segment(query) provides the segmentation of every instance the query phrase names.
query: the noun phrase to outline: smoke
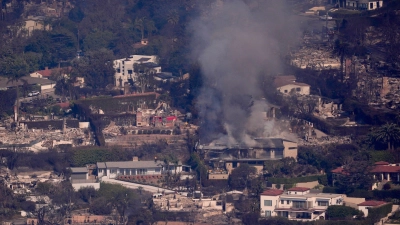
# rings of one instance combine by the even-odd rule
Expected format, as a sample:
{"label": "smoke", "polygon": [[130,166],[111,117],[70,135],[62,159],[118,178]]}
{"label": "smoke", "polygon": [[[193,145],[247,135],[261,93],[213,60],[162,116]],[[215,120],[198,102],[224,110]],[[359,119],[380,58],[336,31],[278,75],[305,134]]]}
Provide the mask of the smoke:
{"label": "smoke", "polygon": [[266,135],[272,131],[273,124],[266,124],[264,120],[266,112],[269,108],[265,100],[259,100],[263,95],[263,88],[266,82],[271,82],[272,78],[265,77],[269,74],[275,74],[281,71],[281,57],[288,48],[288,44],[294,35],[296,26],[286,18],[284,0],[266,0],[259,3],[251,1],[249,5],[240,0],[220,1],[208,14],[199,18],[192,23],[191,30],[193,35],[192,42],[192,54],[199,63],[204,77],[203,86],[197,100],[197,106],[201,122],[200,139],[207,142],[217,139],[229,145],[240,143],[246,143],[250,145],[254,137]]}

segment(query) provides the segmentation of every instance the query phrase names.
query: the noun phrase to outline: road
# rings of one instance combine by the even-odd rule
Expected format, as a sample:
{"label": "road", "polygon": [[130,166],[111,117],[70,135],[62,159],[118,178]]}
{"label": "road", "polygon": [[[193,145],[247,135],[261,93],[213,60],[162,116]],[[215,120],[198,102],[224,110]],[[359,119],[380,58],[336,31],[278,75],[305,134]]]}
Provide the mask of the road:
{"label": "road", "polygon": [[127,188],[133,189],[137,189],[140,187],[142,187],[144,191],[150,192],[153,193],[160,193],[164,192],[166,194],[175,193],[175,191],[167,189],[155,187],[153,186],[140,184],[122,181],[117,180],[108,178],[106,177],[102,177],[101,180],[102,182],[114,184],[119,184]]}

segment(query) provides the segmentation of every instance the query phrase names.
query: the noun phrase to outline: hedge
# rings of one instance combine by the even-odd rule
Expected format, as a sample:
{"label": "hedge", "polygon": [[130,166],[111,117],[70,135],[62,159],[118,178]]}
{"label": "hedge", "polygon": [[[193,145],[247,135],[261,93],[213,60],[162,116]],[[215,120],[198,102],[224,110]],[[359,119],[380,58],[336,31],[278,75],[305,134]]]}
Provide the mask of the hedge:
{"label": "hedge", "polygon": [[389,203],[385,205],[380,207],[374,208],[369,208],[368,211],[368,215],[367,219],[368,219],[375,223],[379,221],[382,218],[386,217],[392,210],[392,203]]}
{"label": "hedge", "polygon": [[362,212],[358,210],[348,206],[340,205],[332,205],[328,207],[326,212],[328,219],[332,219],[336,220],[341,219],[350,219],[354,216],[361,215],[362,213]]}
{"label": "hedge", "polygon": [[272,177],[268,178],[268,181],[274,184],[293,184],[307,182],[317,181],[322,179],[327,176],[325,175],[316,175],[312,176],[301,177],[287,178],[278,178]]}
{"label": "hedge", "polygon": [[392,199],[396,199],[400,198],[400,189],[393,189],[391,190],[374,190],[373,193],[373,197],[377,199],[387,199],[391,198]]}

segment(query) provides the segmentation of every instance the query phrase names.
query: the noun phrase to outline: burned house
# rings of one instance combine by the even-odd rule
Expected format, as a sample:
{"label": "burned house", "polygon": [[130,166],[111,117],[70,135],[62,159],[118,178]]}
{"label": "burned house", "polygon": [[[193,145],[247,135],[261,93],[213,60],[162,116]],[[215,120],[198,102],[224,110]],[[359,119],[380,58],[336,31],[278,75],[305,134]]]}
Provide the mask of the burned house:
{"label": "burned house", "polygon": [[211,179],[226,179],[226,174],[230,174],[232,170],[244,163],[256,167],[258,173],[260,173],[263,169],[264,162],[271,160],[277,160],[289,157],[297,158],[297,143],[295,142],[280,138],[265,138],[261,139],[254,139],[254,142],[249,144],[243,144],[245,143],[229,146],[224,144],[214,143],[207,145],[198,145],[196,149],[204,155],[206,161],[208,161],[211,168],[212,168],[209,172],[212,174]]}

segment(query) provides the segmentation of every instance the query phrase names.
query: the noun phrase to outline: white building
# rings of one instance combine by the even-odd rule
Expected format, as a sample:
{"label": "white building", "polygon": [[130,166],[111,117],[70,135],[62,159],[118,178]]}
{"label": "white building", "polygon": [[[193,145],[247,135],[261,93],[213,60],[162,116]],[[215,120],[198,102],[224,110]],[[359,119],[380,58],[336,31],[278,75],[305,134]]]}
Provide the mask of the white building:
{"label": "white building", "polygon": [[305,83],[296,82],[296,77],[292,75],[284,75],[286,76],[279,75],[281,76],[276,76],[274,79],[274,85],[277,90],[283,94],[291,94],[306,95],[310,95],[310,85],[309,85]]}
{"label": "white building", "polygon": [[50,30],[50,26],[49,24],[45,24],[45,22],[44,22],[46,18],[42,16],[38,16],[34,17],[33,16],[29,16],[25,21],[25,23],[23,29],[24,30],[26,31],[28,36],[31,36],[33,31],[36,30]]}
{"label": "white building", "polygon": [[346,6],[348,8],[353,8],[363,10],[374,10],[383,7],[383,0],[348,0]]}
{"label": "white building", "polygon": [[75,191],[77,191],[82,188],[92,187],[97,190],[100,188],[100,182],[92,175],[93,169],[89,167],[91,166],[88,166],[84,167],[74,167],[70,168],[71,172],[71,176],[70,179],[72,186],[73,187]]}
{"label": "white building", "polygon": [[129,82],[130,78],[133,82],[136,81],[137,75],[135,68],[135,65],[140,64],[152,70],[153,73],[161,73],[161,68],[158,64],[158,60],[157,56],[153,55],[152,56],[140,55],[132,55],[127,58],[120,59],[114,60],[113,65],[113,66],[115,70],[115,86],[119,87],[123,87],[126,82]]}
{"label": "white building", "polygon": [[293,83],[282,85],[284,86],[277,87],[277,90],[282,93],[285,94],[295,93],[301,95],[310,95],[310,85],[303,83],[293,82]]}
{"label": "white building", "polygon": [[137,157],[133,157],[133,161],[108,162],[99,162],[95,165],[97,165],[97,173],[99,178],[104,176],[108,178],[115,178],[119,175],[159,175],[167,173],[169,169],[169,173],[178,173],[182,172],[182,163],[175,164],[171,163],[168,167],[163,161],[138,161]]}
{"label": "white building", "polygon": [[380,201],[376,201],[372,200],[370,201],[366,201],[359,204],[358,205],[358,210],[362,211],[363,212],[365,217],[367,217],[369,212],[369,209],[372,208],[377,208],[385,205],[389,202]]}
{"label": "white building", "polygon": [[262,217],[270,217],[276,216],[285,217],[291,220],[312,221],[326,218],[325,214],[329,205],[343,205],[343,201],[344,195],[340,194],[320,193],[310,193],[310,188],[298,187],[294,187],[285,192],[283,190],[273,189],[269,189],[263,192],[260,196],[260,208]]}

